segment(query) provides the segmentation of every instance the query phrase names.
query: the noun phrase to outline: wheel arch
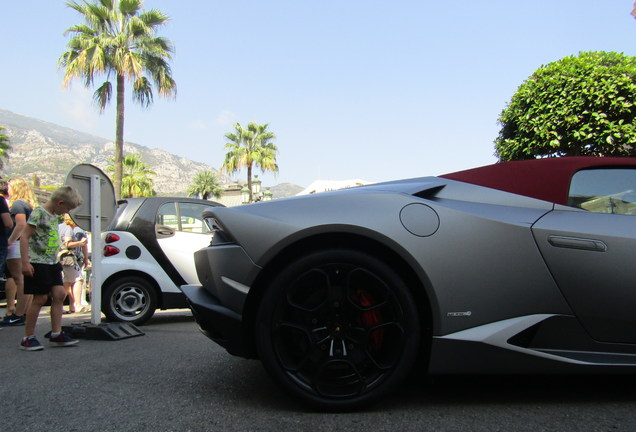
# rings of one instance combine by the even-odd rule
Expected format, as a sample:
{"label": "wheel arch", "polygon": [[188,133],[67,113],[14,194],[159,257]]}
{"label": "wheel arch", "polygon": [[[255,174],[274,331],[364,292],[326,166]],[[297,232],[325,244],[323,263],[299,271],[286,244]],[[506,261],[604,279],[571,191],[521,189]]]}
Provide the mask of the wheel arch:
{"label": "wheel arch", "polygon": [[387,245],[364,235],[348,233],[326,233],[305,238],[289,245],[283,249],[265,265],[252,285],[243,310],[243,327],[249,351],[250,357],[256,357],[255,340],[255,322],[259,304],[266,288],[275,276],[286,264],[302,255],[304,255],[327,248],[335,248],[352,249],[375,256],[391,266],[406,283],[415,299],[417,311],[420,318],[422,334],[428,336],[423,338],[422,350],[427,359],[433,332],[433,323],[432,304],[425,283],[413,267],[403,256]]}

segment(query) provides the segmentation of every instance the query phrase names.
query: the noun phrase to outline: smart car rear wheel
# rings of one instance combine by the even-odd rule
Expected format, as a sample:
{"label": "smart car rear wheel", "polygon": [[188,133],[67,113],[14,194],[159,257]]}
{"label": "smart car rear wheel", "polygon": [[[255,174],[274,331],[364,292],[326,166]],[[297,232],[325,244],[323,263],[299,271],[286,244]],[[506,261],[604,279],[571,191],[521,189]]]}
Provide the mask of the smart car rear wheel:
{"label": "smart car rear wheel", "polygon": [[267,371],[288,392],[319,409],[347,410],[356,408],[373,401],[392,390],[403,381],[412,368],[420,346],[420,331],[419,320],[412,295],[402,279],[386,264],[373,256],[353,250],[332,249],[313,253],[297,260],[282,270],[265,291],[257,317],[256,342],[259,355]]}
{"label": "smart car rear wheel", "polygon": [[116,280],[108,285],[104,290],[102,304],[102,310],[106,316],[110,321],[129,322],[137,325],[142,324],[152,317],[157,306],[157,295],[152,285],[139,276],[127,276]]}

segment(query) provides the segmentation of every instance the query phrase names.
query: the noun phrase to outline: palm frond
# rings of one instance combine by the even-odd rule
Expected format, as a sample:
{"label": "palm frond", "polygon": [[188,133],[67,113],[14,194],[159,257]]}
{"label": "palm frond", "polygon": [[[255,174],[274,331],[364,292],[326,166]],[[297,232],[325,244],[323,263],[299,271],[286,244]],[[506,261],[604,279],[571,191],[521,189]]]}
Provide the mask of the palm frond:
{"label": "palm frond", "polygon": [[99,108],[100,112],[103,112],[108,104],[112,96],[112,84],[110,81],[106,81],[95,91],[93,95],[93,99],[96,104]]}
{"label": "palm frond", "polygon": [[170,17],[169,17],[162,12],[156,9],[152,9],[139,14],[139,19],[143,21],[147,26],[154,28],[161,26],[165,24],[170,21]]}
{"label": "palm frond", "polygon": [[119,0],[119,10],[123,15],[132,16],[139,14],[141,8],[143,4],[143,0]]}
{"label": "palm frond", "polygon": [[153,97],[152,86],[146,77],[142,76],[135,80],[133,84],[133,100],[140,103],[142,107],[147,108],[151,105],[153,101]]}

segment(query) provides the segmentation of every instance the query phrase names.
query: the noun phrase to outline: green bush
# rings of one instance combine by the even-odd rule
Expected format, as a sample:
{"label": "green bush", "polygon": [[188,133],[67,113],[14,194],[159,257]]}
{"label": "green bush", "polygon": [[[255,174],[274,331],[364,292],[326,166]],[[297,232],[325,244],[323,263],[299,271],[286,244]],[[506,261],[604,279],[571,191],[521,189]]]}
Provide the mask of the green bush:
{"label": "green bush", "polygon": [[582,52],[577,57],[571,56],[541,67],[521,85],[499,117],[499,123],[502,127],[495,142],[496,154],[502,161],[554,156],[579,155],[636,156],[636,58],[613,52]]}

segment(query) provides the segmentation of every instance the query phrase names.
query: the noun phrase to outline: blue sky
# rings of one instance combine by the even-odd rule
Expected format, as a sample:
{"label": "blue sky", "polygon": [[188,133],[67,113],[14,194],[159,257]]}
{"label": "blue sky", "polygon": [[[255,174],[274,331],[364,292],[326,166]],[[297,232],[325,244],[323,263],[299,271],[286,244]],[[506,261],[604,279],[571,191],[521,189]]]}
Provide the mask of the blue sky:
{"label": "blue sky", "polygon": [[[145,9],[157,8],[173,18],[160,34],[173,40],[177,50],[171,66],[179,89],[176,100],[157,99],[148,111],[128,102],[124,139],[151,148],[158,148],[217,168],[223,163],[225,136],[234,123],[268,123],[277,136],[279,175],[261,175],[266,186],[289,181],[304,187],[317,179],[340,180],[354,178],[376,181],[440,174],[496,162],[493,144],[499,130],[497,118],[520,84],[542,65],[582,51],[603,50],[636,55],[636,21],[630,14],[634,0],[437,0],[304,0],[238,1],[196,0],[191,1],[145,0]],[[59,0],[2,1],[2,25],[0,29],[0,108],[104,137],[114,139],[114,104],[101,116],[92,103],[92,92],[77,81],[64,90],[57,60],[68,43],[63,30],[81,21],[79,15]],[[245,178],[244,171],[234,177]]]}

